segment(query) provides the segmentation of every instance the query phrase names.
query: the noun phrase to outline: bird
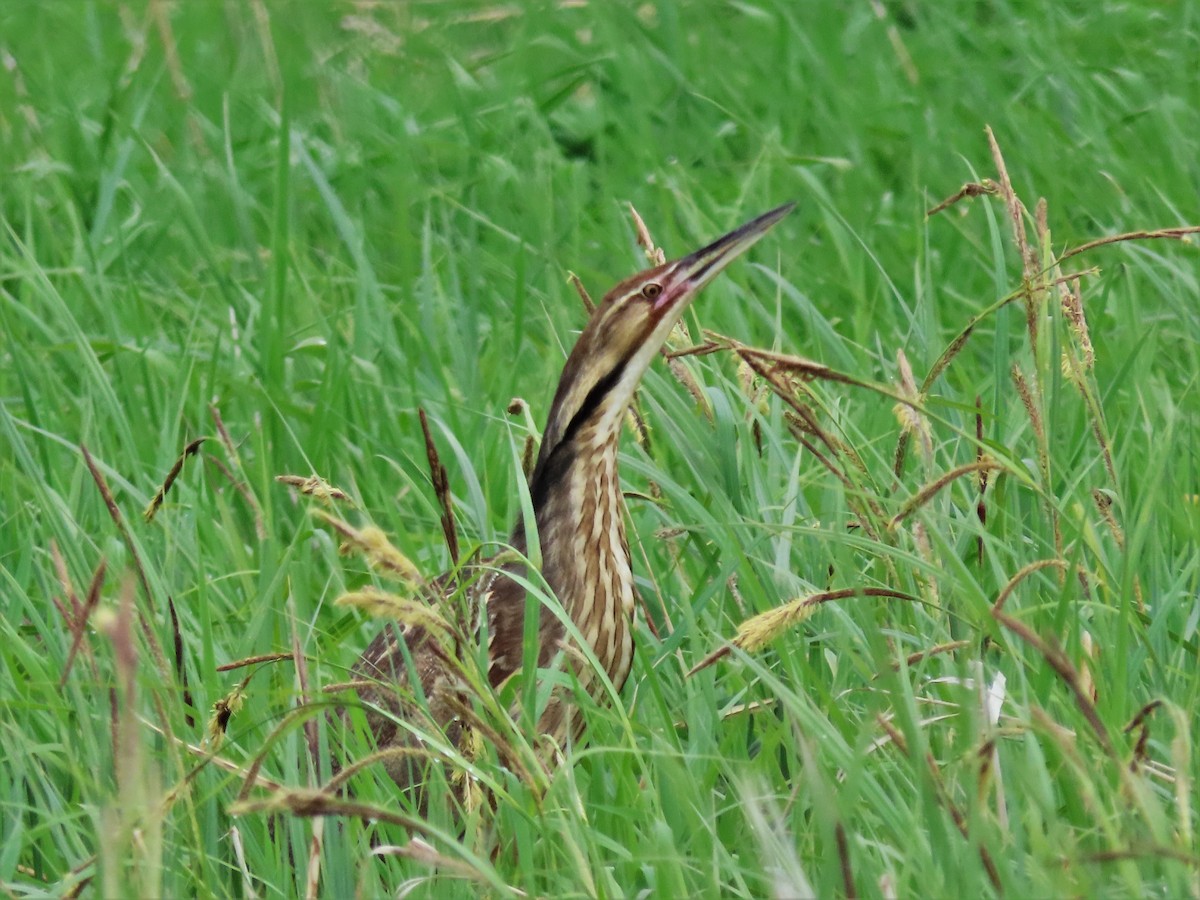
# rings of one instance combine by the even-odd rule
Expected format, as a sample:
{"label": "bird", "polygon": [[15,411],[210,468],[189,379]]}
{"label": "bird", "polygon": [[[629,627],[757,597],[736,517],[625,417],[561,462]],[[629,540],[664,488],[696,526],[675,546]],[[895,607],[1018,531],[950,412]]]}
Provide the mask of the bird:
{"label": "bird", "polygon": [[[768,211],[690,254],[637,273],[614,286],[595,309],[568,356],[550,406],[528,489],[543,579],[619,693],[630,672],[634,648],[632,626],[637,597],[625,524],[625,506],[618,473],[618,447],[622,425],[643,375],[698,292],[794,208],[792,202]],[[376,748],[399,752],[379,754],[387,772],[401,789],[420,795],[427,777],[428,751],[418,732],[433,723],[454,747],[464,739],[463,711],[468,702],[459,673],[448,663],[446,645],[427,623],[414,622],[386,624],[354,665],[355,684]],[[532,540],[523,515],[510,534],[508,560],[472,567],[477,576],[465,588],[480,623],[486,622],[487,679],[494,689],[534,658],[540,670],[565,660],[582,687],[599,699],[603,684],[578,652],[571,654],[571,634],[557,612],[543,603],[538,612],[535,653],[526,654],[527,565]],[[577,710],[561,692],[552,695],[538,719],[536,729],[560,747],[580,738],[584,726]],[[462,589],[463,571],[430,582],[434,602]]]}

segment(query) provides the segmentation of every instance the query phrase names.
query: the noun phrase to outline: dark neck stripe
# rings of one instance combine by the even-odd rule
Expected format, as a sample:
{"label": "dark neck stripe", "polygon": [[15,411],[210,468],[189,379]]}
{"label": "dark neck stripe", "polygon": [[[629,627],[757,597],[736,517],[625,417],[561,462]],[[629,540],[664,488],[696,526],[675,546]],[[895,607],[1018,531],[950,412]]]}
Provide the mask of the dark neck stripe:
{"label": "dark neck stripe", "polygon": [[580,428],[590,419],[619,380],[626,367],[627,359],[622,359],[617,365],[595,384],[586,396],[579,409],[571,419],[564,430],[559,442],[560,444],[572,441]]}
{"label": "dark neck stripe", "polygon": [[[543,444],[538,461],[530,480],[531,500],[536,511],[545,502],[548,486],[564,477],[576,457],[573,441],[579,431],[595,414],[609,394],[619,381],[633,355],[632,351],[615,364],[613,368],[590,389],[580,407],[562,430],[561,434],[552,446]],[[552,410],[548,423],[547,432],[554,421],[556,410]]]}

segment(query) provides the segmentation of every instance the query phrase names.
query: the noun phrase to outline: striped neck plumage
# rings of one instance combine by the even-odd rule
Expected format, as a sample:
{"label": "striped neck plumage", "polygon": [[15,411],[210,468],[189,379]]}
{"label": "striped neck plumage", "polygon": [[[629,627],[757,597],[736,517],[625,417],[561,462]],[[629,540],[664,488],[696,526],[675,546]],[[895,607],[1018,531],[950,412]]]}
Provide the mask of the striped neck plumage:
{"label": "striped neck plumage", "polygon": [[611,470],[612,477],[606,488],[616,500],[607,506],[620,507],[620,490],[615,478],[615,459],[621,424],[643,375],[698,292],[785,215],[794,204],[788,204],[772,210],[689,255],[646,270],[623,281],[609,291],[594,312],[566,361],[550,410],[530,488],[544,551],[548,530],[559,530],[568,523],[556,520],[558,516],[578,517],[585,512],[578,502],[558,503],[551,502],[564,491],[568,500],[583,480]]}

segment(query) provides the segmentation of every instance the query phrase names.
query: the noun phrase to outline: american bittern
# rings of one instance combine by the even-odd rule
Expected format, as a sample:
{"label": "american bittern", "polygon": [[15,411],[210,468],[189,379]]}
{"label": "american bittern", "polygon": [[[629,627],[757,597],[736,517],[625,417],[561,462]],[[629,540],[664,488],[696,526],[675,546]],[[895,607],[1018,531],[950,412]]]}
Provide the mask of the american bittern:
{"label": "american bittern", "polygon": [[[624,523],[624,505],[616,468],[620,428],[640,379],[697,292],[792,209],[790,204],[774,209],[686,257],[646,270],[621,282],[603,298],[569,356],[551,406],[529,488],[542,561],[542,575],[618,691],[630,672],[633,649],[631,622],[635,605],[635,589]],[[405,789],[420,783],[421,766],[413,760],[420,743],[403,721],[436,724],[456,746],[462,737],[463,685],[445,659],[445,647],[422,625],[386,625],[354,667],[377,747],[399,749],[385,764],[391,777]],[[514,577],[525,574],[522,563],[490,568],[468,588],[475,604],[486,608],[489,681],[494,688],[522,667],[524,658],[526,590]],[[536,658],[538,668],[549,667],[570,642],[564,623],[544,604],[538,618]],[[581,721],[567,701],[554,696],[538,720],[538,730],[561,743],[579,734]],[[586,689],[596,691],[600,684],[576,652],[567,662]],[[528,546],[525,524],[519,521],[511,536],[510,545],[523,557]],[[415,699],[411,675],[419,679],[428,712]],[[454,580],[443,578],[433,584],[453,592]]]}

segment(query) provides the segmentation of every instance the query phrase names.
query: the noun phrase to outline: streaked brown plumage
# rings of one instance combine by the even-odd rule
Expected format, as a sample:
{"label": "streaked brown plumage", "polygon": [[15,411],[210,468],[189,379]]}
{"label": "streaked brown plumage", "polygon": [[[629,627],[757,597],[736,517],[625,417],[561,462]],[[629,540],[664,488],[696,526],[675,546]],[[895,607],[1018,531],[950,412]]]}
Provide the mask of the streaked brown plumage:
{"label": "streaked brown plumage", "polygon": [[[630,671],[633,648],[631,624],[636,598],[624,522],[624,507],[617,470],[617,454],[621,424],[640,379],[690,301],[702,287],[791,210],[792,203],[766,213],[691,255],[636,274],[614,287],[596,309],[567,360],[551,407],[529,489],[542,559],[541,574],[619,691]],[[462,689],[442,661],[442,652],[420,626],[389,625],[374,639],[355,666],[356,677],[373,683],[358,690],[378,747],[417,747],[419,742],[399,720],[437,725],[456,746],[461,736]],[[524,656],[525,589],[510,575],[524,575],[523,564],[512,563],[486,572],[469,587],[473,601],[486,607],[489,640],[488,679],[496,687],[521,667]],[[567,629],[544,603],[539,614],[537,667],[550,667],[563,647]],[[566,699],[554,697],[539,718],[538,729],[563,745],[569,735],[578,736],[580,724]],[[407,757],[386,763],[389,774],[405,789],[419,782],[420,765]],[[403,644],[426,697],[429,715],[415,702]],[[585,664],[567,662],[586,689],[593,690],[600,684]],[[519,521],[509,542],[523,556],[529,548],[525,525]],[[434,584],[451,591],[455,586],[445,577]]]}

